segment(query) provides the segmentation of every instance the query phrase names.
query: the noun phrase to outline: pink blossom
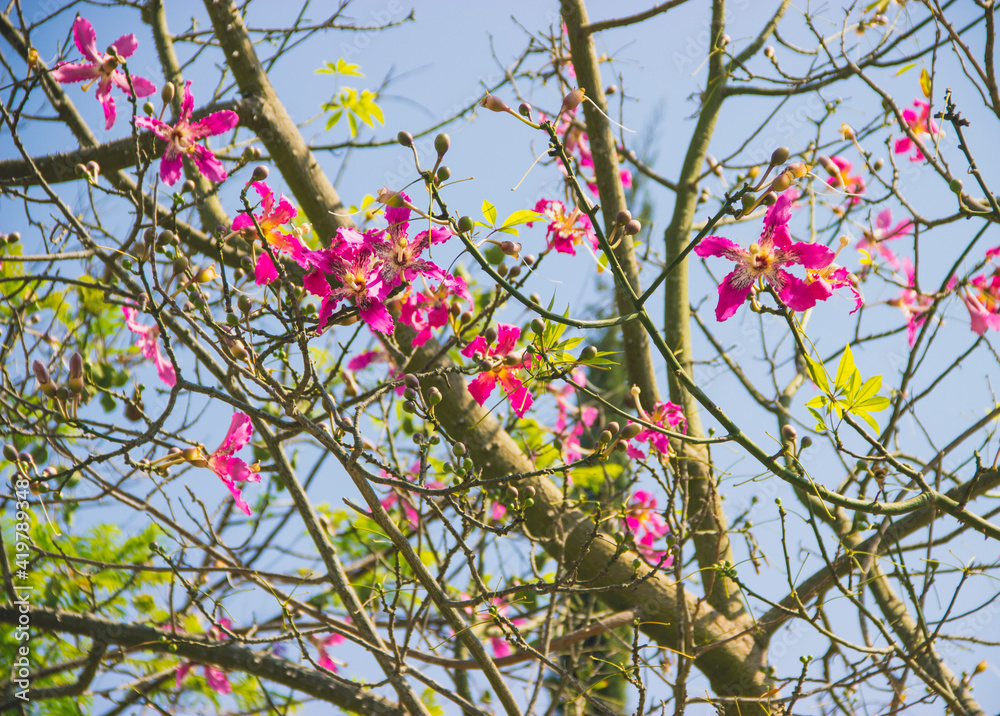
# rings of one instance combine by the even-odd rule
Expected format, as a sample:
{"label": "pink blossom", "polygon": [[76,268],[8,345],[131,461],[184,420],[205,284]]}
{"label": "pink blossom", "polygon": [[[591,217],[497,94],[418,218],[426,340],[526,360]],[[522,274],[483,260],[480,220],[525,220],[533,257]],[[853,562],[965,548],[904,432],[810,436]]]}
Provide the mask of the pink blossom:
{"label": "pink blossom", "polygon": [[725,277],[719,287],[719,302],[716,309],[717,321],[724,321],[731,317],[746,300],[758,279],[766,280],[776,291],[781,300],[794,311],[805,310],[815,304],[815,298],[805,282],[783,270],[781,266],[798,264],[810,269],[826,268],[833,260],[835,254],[827,247],[811,243],[791,241],[787,226],[791,211],[789,198],[783,194],[765,215],[764,228],[759,241],[744,249],[727,239],[717,236],[707,236],[693,249],[699,257],[718,256],[737,262],[737,267]]}
{"label": "pink blossom", "polygon": [[[232,688],[225,673],[207,664],[203,666],[206,681],[209,687],[218,693],[225,694],[231,693]],[[175,677],[176,688],[180,688],[183,681],[191,669],[201,664],[188,661],[178,666]],[[227,634],[214,625],[209,630],[209,637],[214,640],[219,641],[229,638]],[[232,622],[226,618],[221,618],[217,621],[226,629],[232,631]]]}
{"label": "pink blossom", "polygon": [[[588,242],[595,251],[598,247],[598,240],[588,216],[575,207],[568,215],[563,202],[556,200],[546,200],[542,199],[536,204],[535,211],[543,215],[548,220],[546,237],[549,248],[554,249],[558,252],[575,255],[575,245]],[[528,227],[532,226],[534,222],[529,222]]]}
{"label": "pink blossom", "polygon": [[836,189],[840,189],[849,195],[849,204],[858,204],[861,200],[860,196],[865,193],[865,183],[862,177],[855,175],[850,175],[853,164],[839,156],[834,156],[830,158],[840,171],[839,175],[828,177],[827,184]]}
{"label": "pink blossom", "polygon": [[[343,643],[346,639],[344,635],[337,633],[332,633],[321,640],[316,640],[316,644],[318,652],[317,665],[334,673],[338,673],[338,668],[336,664],[329,655],[328,649],[338,646]],[[348,617],[347,621],[350,621]]]}
{"label": "pink blossom", "polygon": [[[98,85],[94,95],[102,104],[106,120],[106,130],[111,130],[116,118],[116,109],[114,100],[111,95],[111,85],[118,86],[127,96],[131,93],[126,75],[118,69],[119,61],[109,54],[103,54],[98,51],[96,41],[96,33],[91,24],[81,16],[76,16],[73,27],[74,42],[79,51],[89,63],[63,63],[52,70],[52,78],[61,83],[70,83],[86,81],[82,88],[85,92],[96,81]],[[130,33],[119,38],[113,45],[118,56],[123,59],[130,57],[137,48],[138,43],[134,35]],[[155,93],[155,87],[149,80],[133,75],[132,82],[136,96],[144,97]]]}
{"label": "pink blossom", "polygon": [[[647,415],[640,407],[639,409],[642,416],[646,421],[665,429],[674,430],[680,427],[682,432],[686,432],[686,419],[680,406],[668,401],[656,403],[651,413]],[[668,436],[662,432],[644,428],[633,440],[647,443],[650,447],[661,455],[668,456],[672,454]],[[646,455],[632,445],[630,439],[626,446],[626,454],[633,459],[645,459]]]}
{"label": "pink blossom", "polygon": [[146,358],[152,360],[162,381],[167,385],[173,387],[176,383],[176,375],[173,365],[161,354],[158,340],[159,334],[159,329],[157,325],[147,326],[139,324],[136,320],[137,312],[134,307],[124,306],[122,310],[125,317],[126,327],[139,336],[135,344]]}
{"label": "pink blossom", "polygon": [[987,329],[996,331],[1000,329],[1000,276],[992,273],[988,275],[982,275],[972,278],[968,284],[960,289],[959,294],[969,312],[972,331],[979,335],[983,335]]}
{"label": "pink blossom", "polygon": [[429,288],[421,293],[408,293],[401,307],[400,322],[411,327],[416,333],[411,345],[422,346],[432,337],[432,331],[447,325],[451,306],[450,296],[471,303],[471,297],[464,279],[446,274],[445,278],[437,288]]}
{"label": "pink blossom", "polygon": [[483,405],[489,397],[498,381],[501,384],[511,408],[521,418],[531,406],[533,398],[518,376],[522,367],[527,367],[530,363],[530,359],[522,358],[520,363],[515,361],[513,365],[508,365],[506,359],[512,354],[520,336],[520,328],[507,324],[498,324],[497,329],[496,346],[483,335],[478,336],[461,351],[464,356],[485,361],[491,366],[479,375],[468,385],[470,393],[479,404]]}
{"label": "pink blossom", "polygon": [[[854,278],[846,268],[832,262],[824,268],[812,270],[807,270],[807,277],[806,282],[813,296],[815,302],[824,301],[831,297],[837,289],[846,288],[852,293],[855,303],[855,308],[851,311],[851,315],[863,306],[863,297],[858,289]],[[851,241],[844,235],[840,241],[840,245],[834,256],[834,260]]]}
{"label": "pink blossom", "polygon": [[[657,509],[657,500],[652,494],[643,490],[639,490],[632,495],[626,508],[626,515],[624,519],[625,526],[637,538],[636,547],[640,554],[649,562],[659,564],[666,550],[657,550],[653,548],[653,542],[671,532],[669,527]],[[673,562],[673,556],[667,556],[661,565],[668,568]]]}
{"label": "pink blossom", "polygon": [[[942,137],[943,133],[930,116],[930,106],[928,102],[916,98],[912,104],[918,109],[919,113],[911,109],[905,109],[902,113],[904,121],[914,135],[919,139],[923,133],[931,137]],[[925,157],[918,142],[914,142],[908,135],[896,140],[894,147],[894,154],[904,154],[913,149],[913,153],[910,157],[910,162],[923,161]]]}
{"label": "pink blossom", "polygon": [[194,103],[189,80],[185,85],[181,110],[176,124],[172,126],[159,119],[151,117],[136,117],[136,125],[153,131],[156,136],[168,143],[160,164],[160,175],[165,184],[173,186],[180,178],[182,171],[182,156],[188,156],[208,179],[215,182],[223,182],[227,177],[227,173],[212,151],[198,143],[201,139],[226,132],[236,126],[240,118],[235,112],[227,110],[212,113],[195,122],[190,121]]}
{"label": "pink blossom", "polygon": [[258,464],[248,465],[241,459],[232,455],[248,443],[253,432],[253,427],[248,415],[237,412],[233,416],[229,429],[222,443],[211,455],[205,456],[200,447],[185,452],[185,459],[197,466],[210,468],[224,483],[230,491],[237,506],[248,516],[253,515],[249,505],[242,499],[241,490],[235,483],[240,482],[260,482]]}
{"label": "pink blossom", "polygon": [[[372,247],[370,238],[353,229],[342,228],[337,231],[337,240],[331,248],[313,252],[311,262],[318,267],[304,277],[304,286],[311,294],[323,297],[318,316],[318,332],[324,331],[334,309],[343,300],[353,300],[358,307],[360,316],[373,331],[390,334],[395,326],[384,302],[391,288],[383,280],[380,273],[381,265]],[[332,275],[340,285],[332,289],[327,279],[327,274]]]}
{"label": "pink blossom", "polygon": [[[285,196],[281,195],[279,201],[275,202],[273,192],[265,182],[259,181],[252,184],[254,189],[261,199],[261,212],[254,215],[266,241],[272,246],[274,251],[289,254],[303,265],[307,265],[308,251],[295,236],[280,231],[279,227],[289,223],[297,214],[297,210]],[[261,251],[255,266],[255,279],[257,285],[264,285],[278,278],[278,273],[267,251]],[[245,213],[240,213],[232,223],[232,230],[242,232],[245,238],[254,239],[258,237],[252,218]]]}
{"label": "pink blossom", "polygon": [[903,289],[897,298],[889,300],[889,304],[899,307],[907,321],[909,346],[913,346],[915,342],[917,329],[925,322],[927,317],[926,312],[933,302],[933,298],[919,293],[916,289],[915,274],[914,266],[905,257],[902,261],[902,268],[907,278],[907,288]]}
{"label": "pink blossom", "polygon": [[[390,290],[404,281],[413,281],[418,275],[437,281],[443,280],[446,275],[442,269],[432,262],[419,258],[423,250],[431,245],[444,242],[452,235],[450,229],[443,227],[436,227],[429,231],[423,231],[411,240],[408,235],[409,218],[412,211],[407,207],[389,207],[385,211],[388,227],[386,231],[372,235],[372,247],[376,255],[382,260],[381,279]],[[406,194],[398,194],[408,204],[410,200]]]}
{"label": "pink blossom", "polygon": [[892,250],[885,246],[884,242],[898,239],[907,234],[913,233],[913,222],[909,219],[905,219],[892,226],[892,209],[886,208],[877,215],[875,225],[872,231],[865,231],[862,238],[858,241],[857,248],[866,251],[870,254],[877,252],[885,258],[888,265],[894,270],[900,270],[900,262]]}
{"label": "pink blossom", "polygon": [[[496,619],[488,607],[477,613],[477,616],[486,620],[491,620],[495,623],[487,628],[487,635],[495,658],[501,659],[513,655],[513,650],[510,644],[504,636],[493,633],[498,631],[502,633],[502,628],[495,624]],[[528,624],[528,620],[523,618],[509,619],[507,615],[511,605],[500,598],[493,598],[491,602],[497,615],[508,619],[512,625],[519,627]]]}

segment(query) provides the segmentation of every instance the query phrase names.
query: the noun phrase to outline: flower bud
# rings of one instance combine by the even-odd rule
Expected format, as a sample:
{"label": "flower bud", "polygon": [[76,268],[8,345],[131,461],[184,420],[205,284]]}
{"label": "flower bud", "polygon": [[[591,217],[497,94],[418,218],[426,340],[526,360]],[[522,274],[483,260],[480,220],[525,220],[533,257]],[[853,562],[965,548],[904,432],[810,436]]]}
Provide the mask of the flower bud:
{"label": "flower bud", "polygon": [[624,228],[624,232],[626,235],[633,236],[639,233],[641,229],[641,223],[637,220],[633,219],[626,224]]}
{"label": "flower bud", "polygon": [[880,157],[881,158],[877,158],[873,164],[874,171],[879,171],[883,168],[884,164],[884,160]]}
{"label": "flower bud", "polygon": [[451,141],[449,135],[445,133],[440,133],[435,138],[434,143],[435,149],[439,157],[443,156],[450,148]]}
{"label": "flower bud", "polygon": [[79,393],[83,390],[84,384],[84,363],[82,355],[78,352],[74,352],[69,359],[69,375],[67,383],[70,390],[75,393]]}
{"label": "flower bud", "polygon": [[201,269],[195,274],[194,281],[198,283],[206,283],[215,279],[217,275],[213,264],[209,266]]}
{"label": "flower bud", "polygon": [[790,157],[790,151],[788,147],[783,146],[774,150],[770,159],[770,163],[773,167],[784,163]]}
{"label": "flower bud", "polygon": [[254,168],[252,173],[251,180],[252,182],[265,181],[269,175],[269,170],[267,166],[259,165]]}
{"label": "flower bud", "polygon": [[777,201],[777,194],[773,191],[768,191],[761,199],[761,203],[765,206],[773,206]]}
{"label": "flower bud", "polygon": [[795,179],[801,178],[807,174],[809,170],[809,166],[800,161],[787,166],[786,171],[791,173]]}
{"label": "flower bud", "polygon": [[463,216],[458,219],[457,226],[460,233],[468,233],[472,231],[474,227],[474,221],[471,217],[467,216]]}
{"label": "flower bud", "polygon": [[719,47],[724,47],[731,43],[731,38],[728,34],[724,34],[720,36],[718,44],[719,44]]}
{"label": "flower bud", "polygon": [[559,112],[559,116],[566,112],[572,112],[583,101],[585,94],[584,88],[578,88],[565,95],[561,108]]}
{"label": "flower bud", "polygon": [[[245,361],[249,360],[249,353],[242,341],[238,340],[232,340],[229,344],[230,351],[236,360]],[[228,314],[234,317],[235,318],[234,314]]]}
{"label": "flower bud", "polygon": [[5,444],[3,447],[3,454],[4,458],[10,462],[14,463],[18,462],[18,454],[17,450],[15,446],[11,444]]}
{"label": "flower bud", "polygon": [[409,148],[413,146],[414,140],[413,136],[410,132],[404,131],[400,131],[397,135],[397,142],[401,145],[405,147]]}
{"label": "flower bud", "polygon": [[618,89],[617,85],[613,84],[609,84],[605,89],[605,94],[609,96],[617,93]]}
{"label": "flower bud", "polygon": [[597,440],[598,444],[605,445],[609,443],[612,439],[613,435],[609,430],[605,429],[599,435]]}
{"label": "flower bud", "polygon": [[419,380],[415,374],[408,373],[403,376],[403,381],[405,386],[414,390],[419,389],[420,385]]}
{"label": "flower bud", "polygon": [[456,442],[453,446],[452,450],[455,455],[459,457],[465,455],[467,451],[467,446],[462,442]]}
{"label": "flower bud", "polygon": [[237,307],[242,313],[247,314],[252,310],[252,300],[249,296],[245,295],[241,295],[237,301]]}
{"label": "flower bud", "polygon": [[596,347],[592,345],[587,345],[581,352],[580,356],[580,360],[585,361],[589,361],[594,359],[597,357],[598,351]]}
{"label": "flower bud", "polygon": [[781,427],[781,431],[782,439],[787,442],[795,442],[797,438],[797,431],[795,427],[791,424],[787,424]]}
{"label": "flower bud", "polygon": [[527,102],[522,102],[518,108],[518,112],[521,116],[531,120],[531,107]]}
{"label": "flower bud", "polygon": [[7,235],[6,238],[7,243],[14,244],[20,242],[21,236],[19,232],[15,231]]}
{"label": "flower bud", "polygon": [[745,193],[741,198],[741,202],[742,208],[744,212],[750,211],[756,203],[756,199],[754,195],[750,193]]}
{"label": "flower bud", "polygon": [[806,449],[812,446],[813,442],[812,438],[807,435],[802,438],[800,442],[800,450]]}
{"label": "flower bud", "polygon": [[504,364],[509,367],[518,367],[522,365],[526,356],[523,351],[515,351],[507,354],[504,358]]}
{"label": "flower bud", "polygon": [[85,165],[81,163],[75,164],[75,171],[76,175],[82,178],[87,175],[87,169]]}
{"label": "flower bud", "polygon": [[183,256],[178,256],[172,263],[174,274],[178,275],[184,273],[188,269],[189,265],[189,260]]}
{"label": "flower bud", "polygon": [[506,240],[500,243],[500,247],[501,251],[508,256],[517,257],[522,247],[519,242]]}
{"label": "flower bud", "polygon": [[403,208],[407,205],[405,199],[397,192],[390,191],[385,187],[378,190],[376,200],[380,203],[393,208]]}
{"label": "flower bud", "polygon": [[170,82],[166,82],[161,89],[160,96],[164,105],[170,104],[175,96],[175,88],[174,84]]}
{"label": "flower bud", "polygon": [[97,162],[92,160],[86,164],[87,172],[92,178],[96,180],[99,175],[101,170],[100,166]]}
{"label": "flower bud", "polygon": [[446,166],[440,166],[436,174],[436,180],[438,184],[440,184],[448,180],[452,174],[450,168]]}
{"label": "flower bud", "polygon": [[958,195],[960,195],[963,189],[963,184],[962,180],[955,178],[957,179],[952,179],[949,183],[949,190]]}
{"label": "flower bud", "polygon": [[491,326],[484,331],[483,335],[488,344],[492,344],[495,343],[498,337],[498,332],[496,328]]}
{"label": "flower bud", "polygon": [[189,463],[198,467],[208,467],[208,462],[204,457],[200,449],[192,447],[183,450],[182,453],[183,458]]}
{"label": "flower bud", "polygon": [[541,335],[544,333],[545,325],[543,321],[539,318],[535,318],[531,321],[530,326],[531,330],[536,334]]}
{"label": "flower bud", "polygon": [[491,111],[498,112],[504,112],[511,111],[509,107],[500,98],[490,94],[488,94],[480,101],[480,106],[481,106]]}
{"label": "flower bud", "polygon": [[148,116],[153,116],[155,113],[155,106],[151,101],[146,101],[142,106],[142,112]]}
{"label": "flower bud", "polygon": [[775,55],[775,48],[769,45],[764,48],[764,56],[770,59],[773,59]]}
{"label": "flower bud", "polygon": [[770,187],[771,192],[780,193],[784,191],[790,187],[794,180],[792,174],[786,170],[781,173],[775,178]]}
{"label": "flower bud", "polygon": [[441,393],[436,387],[432,387],[427,394],[427,401],[430,406],[436,406],[444,399]]}
{"label": "flower bud", "polygon": [[632,222],[632,217],[630,213],[627,209],[622,209],[624,210],[619,211],[615,219],[615,224],[619,226],[623,226],[627,225],[631,220]]}
{"label": "flower bud", "polygon": [[196,188],[195,182],[192,180],[187,180],[182,184],[181,193],[193,193]]}

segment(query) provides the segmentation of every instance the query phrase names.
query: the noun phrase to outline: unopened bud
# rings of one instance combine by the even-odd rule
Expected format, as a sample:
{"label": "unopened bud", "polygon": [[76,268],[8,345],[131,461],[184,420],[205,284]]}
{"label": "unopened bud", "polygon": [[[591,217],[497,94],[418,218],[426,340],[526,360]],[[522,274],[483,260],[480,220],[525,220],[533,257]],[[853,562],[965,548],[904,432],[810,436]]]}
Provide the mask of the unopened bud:
{"label": "unopened bud", "polygon": [[32,370],[39,384],[43,386],[51,381],[51,377],[45,364],[40,360],[35,360],[32,364]]}
{"label": "unopened bud", "polygon": [[412,147],[414,140],[413,136],[410,132],[406,131],[400,131],[397,135],[397,142],[401,145],[408,148]]}
{"label": "unopened bud", "polygon": [[580,360],[585,361],[589,361],[594,359],[597,357],[598,351],[596,347],[592,345],[587,345],[581,352],[580,356]]}
{"label": "unopened bud", "polygon": [[96,179],[100,174],[101,169],[99,164],[95,161],[91,161],[86,164],[87,172],[92,178]]}
{"label": "unopened bud", "polygon": [[773,166],[781,165],[790,157],[790,151],[788,147],[783,146],[774,150],[770,159],[770,164]]}
{"label": "unopened bud", "polygon": [[194,281],[198,283],[206,283],[215,279],[217,275],[213,265],[201,269],[195,274]]}
{"label": "unopened bud", "polygon": [[445,133],[440,133],[435,138],[434,143],[435,149],[439,157],[444,155],[449,150],[451,142],[449,135]]}
{"label": "unopened bud", "polygon": [[501,242],[500,247],[501,251],[508,256],[517,257],[522,247],[520,243],[508,240]]}
{"label": "unopened bud", "polygon": [[614,435],[608,430],[606,429],[599,434],[598,439],[598,444],[605,445],[609,443]]}
{"label": "unopened bud", "polygon": [[795,442],[797,438],[797,431],[795,427],[791,424],[787,424],[781,427],[781,434],[784,441],[789,442]]}
{"label": "unopened bud", "polygon": [[772,183],[770,188],[772,192],[781,193],[790,187],[794,180],[794,178],[790,172],[786,170],[779,174]]}
{"label": "unopened bud", "polygon": [[253,170],[251,180],[252,182],[265,181],[269,175],[269,170],[267,166],[261,165],[257,165]]}
{"label": "unopened bud", "polygon": [[[229,345],[231,353],[235,359],[245,361],[249,359],[249,354],[243,342],[239,340],[233,340]],[[228,315],[234,315],[233,313]]]}
{"label": "unopened bud", "polygon": [[530,120],[531,116],[531,107],[527,102],[522,102],[518,108],[518,113],[522,116]]}
{"label": "unopened bud", "polygon": [[174,84],[170,82],[166,82],[161,89],[160,96],[164,105],[170,104],[175,96],[175,88]]}
{"label": "unopened bud", "polygon": [[419,389],[420,385],[419,380],[415,374],[408,373],[403,376],[403,381],[405,386],[414,390]]}
{"label": "unopened bud", "polygon": [[802,438],[800,442],[800,450],[806,449],[812,446],[813,442],[812,438],[807,435]]}
{"label": "unopened bud", "polygon": [[458,219],[457,226],[460,233],[468,233],[472,231],[474,227],[474,220],[469,216],[463,216]]}
{"label": "unopened bud", "polygon": [[448,180],[452,173],[449,167],[445,166],[440,166],[436,174],[436,178],[438,185]]}
{"label": "unopened bud", "polygon": [[762,197],[761,202],[764,206],[773,206],[777,201],[777,194],[773,191],[769,191]]}
{"label": "unopened bud", "polygon": [[5,444],[3,447],[3,454],[4,458],[10,462],[14,463],[18,462],[18,452],[15,446],[11,444]]}
{"label": "unopened bud", "polygon": [[69,359],[69,375],[67,383],[70,390],[75,393],[79,393],[83,390],[84,384],[83,376],[84,374],[84,363],[82,355],[78,352],[74,352]]}
{"label": "unopened bud", "polygon": [[498,330],[494,327],[491,326],[485,330],[483,335],[488,344],[492,344],[495,343],[498,337]]}
{"label": "unopened bud", "polygon": [[523,364],[525,356],[523,351],[516,351],[507,354],[504,358],[504,364],[509,367],[517,367]]}
{"label": "unopened bud", "polygon": [[620,440],[629,440],[637,436],[642,430],[643,426],[638,423],[628,423],[622,430],[620,434]]}
{"label": "unopened bud", "polygon": [[427,401],[430,406],[435,406],[439,404],[443,399],[441,392],[436,387],[432,387],[427,393]]}
{"label": "unopened bud", "polygon": [[488,94],[480,101],[480,106],[481,106],[491,111],[498,112],[506,112],[511,110],[500,98],[490,94]]}
{"label": "unopened bud", "polygon": [[633,219],[630,213],[626,208],[617,213],[615,220],[615,224],[619,226],[625,226]]}
{"label": "unopened bud", "polygon": [[626,224],[624,228],[624,232],[626,235],[633,236],[639,233],[641,229],[641,223],[637,220],[633,219]]}
{"label": "unopened bud", "polygon": [[142,106],[142,111],[148,116],[153,116],[155,113],[155,106],[151,101],[146,101]]}
{"label": "unopened bud", "polygon": [[564,112],[571,112],[583,101],[585,94],[584,88],[577,88],[565,96],[559,113],[560,117]]}
{"label": "unopened bud", "polygon": [[773,59],[775,55],[775,48],[769,45],[764,48],[764,56],[770,59]]}
{"label": "unopened bud", "polygon": [[744,212],[750,211],[752,207],[756,204],[756,199],[754,195],[750,193],[746,193],[741,197],[741,201],[742,207]]}
{"label": "unopened bud", "polygon": [[963,189],[963,184],[962,180],[955,178],[957,179],[952,179],[949,183],[949,190],[958,195],[960,195]]}

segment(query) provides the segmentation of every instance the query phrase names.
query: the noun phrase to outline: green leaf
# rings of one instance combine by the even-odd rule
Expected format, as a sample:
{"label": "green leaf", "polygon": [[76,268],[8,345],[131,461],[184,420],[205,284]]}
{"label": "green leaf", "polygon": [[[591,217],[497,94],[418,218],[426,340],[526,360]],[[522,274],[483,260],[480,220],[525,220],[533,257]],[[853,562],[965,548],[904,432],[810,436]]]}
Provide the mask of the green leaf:
{"label": "green leaf", "polygon": [[842,390],[847,386],[848,382],[855,371],[855,363],[849,345],[847,345],[839,363],[835,380],[835,387]]}
{"label": "green leaf", "polygon": [[877,394],[881,387],[883,378],[883,375],[877,375],[868,379],[853,396],[853,402],[859,405],[868,399]]}
{"label": "green leaf", "polygon": [[542,220],[544,217],[543,215],[531,210],[519,210],[514,212],[506,218],[500,228],[502,230],[515,226]]}
{"label": "green leaf", "polygon": [[340,58],[336,63],[329,62],[322,68],[315,70],[316,73],[363,77],[364,75],[358,71],[359,65],[347,63],[344,58]]}
{"label": "green leaf", "polygon": [[917,63],[911,63],[904,66],[897,71],[896,76],[900,76],[902,74],[915,67]]}
{"label": "green leaf", "polygon": [[872,429],[876,434],[881,432],[880,428],[878,424],[871,415],[866,412],[857,412],[856,414],[860,417],[866,421],[866,422]]}
{"label": "green leaf", "polygon": [[822,392],[826,393],[830,393],[829,384],[826,370],[824,365],[814,360],[806,354],[805,358],[807,363],[808,370],[813,381]]}
{"label": "green leaf", "polygon": [[489,222],[489,227],[494,227],[495,225],[497,213],[495,206],[485,199],[482,206],[482,211],[485,219]]}
{"label": "green leaf", "polygon": [[859,402],[854,408],[859,411],[878,412],[887,409],[891,404],[890,399],[884,396],[876,396]]}
{"label": "green leaf", "polygon": [[328,130],[335,126],[339,121],[342,115],[342,110],[336,112],[331,115],[326,124],[325,130]]}

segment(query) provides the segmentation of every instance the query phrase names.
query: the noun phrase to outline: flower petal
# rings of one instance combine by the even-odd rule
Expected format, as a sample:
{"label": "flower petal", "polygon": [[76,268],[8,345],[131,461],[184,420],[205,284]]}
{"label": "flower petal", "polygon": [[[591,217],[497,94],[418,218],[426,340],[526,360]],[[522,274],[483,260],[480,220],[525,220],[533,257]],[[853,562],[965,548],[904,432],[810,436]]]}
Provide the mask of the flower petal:
{"label": "flower petal", "polygon": [[213,455],[219,455],[228,457],[248,443],[253,433],[253,427],[249,417],[245,413],[238,412],[233,415],[229,429],[223,441]]}
{"label": "flower petal", "polygon": [[196,122],[189,125],[188,134],[192,139],[198,139],[223,133],[231,129],[237,125],[239,121],[239,116],[235,112],[228,110],[223,110],[206,116]]}
{"label": "flower petal", "polygon": [[489,371],[480,374],[468,384],[468,388],[470,393],[479,405],[483,405],[489,397],[493,390],[497,380],[496,374]]}
{"label": "flower petal", "polygon": [[126,59],[132,55],[137,48],[138,43],[134,34],[130,33],[122,36],[117,40],[113,44],[116,49],[118,55]]}
{"label": "flower petal", "polygon": [[716,315],[717,321],[722,322],[733,316],[740,306],[746,301],[753,284],[752,276],[748,276],[743,266],[739,266],[724,278],[718,289],[719,299],[716,309]]}
{"label": "flower petal", "polygon": [[749,253],[737,244],[721,236],[707,236],[698,243],[694,250],[695,254],[702,258],[709,257],[723,257],[734,261],[738,261]]}
{"label": "flower petal", "polygon": [[100,65],[104,59],[103,54],[98,51],[96,43],[96,33],[91,23],[81,16],[77,16],[74,22],[73,29],[74,41],[78,50],[89,60]]}
{"label": "flower petal", "polygon": [[73,63],[65,63],[57,67],[52,70],[52,77],[57,81],[61,83],[72,83],[94,79],[100,75],[99,68],[97,65],[91,64],[86,65]]}
{"label": "flower petal", "polygon": [[218,183],[225,181],[227,177],[227,174],[221,163],[216,157],[213,152],[203,145],[197,145],[190,150],[191,157],[203,175],[211,181]]}

